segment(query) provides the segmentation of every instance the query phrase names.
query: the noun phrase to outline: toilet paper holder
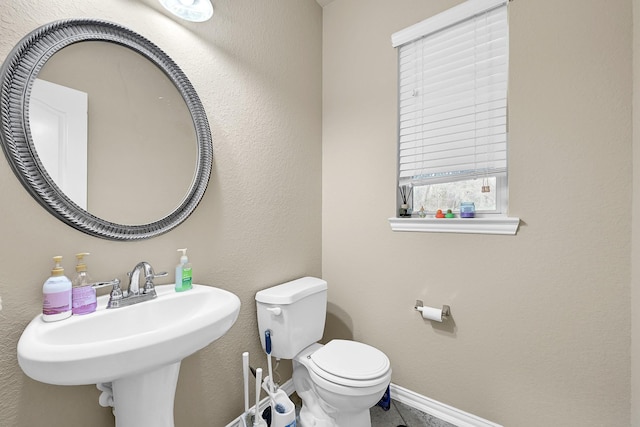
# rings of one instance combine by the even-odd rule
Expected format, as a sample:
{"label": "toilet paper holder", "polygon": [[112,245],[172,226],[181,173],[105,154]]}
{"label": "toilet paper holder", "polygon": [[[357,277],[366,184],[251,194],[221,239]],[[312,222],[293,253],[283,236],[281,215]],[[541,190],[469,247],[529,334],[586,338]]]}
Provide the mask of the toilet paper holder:
{"label": "toilet paper holder", "polygon": [[[443,321],[447,319],[451,314],[449,305],[443,305],[441,311],[441,321]],[[414,306],[415,310],[422,312],[424,307],[423,301],[421,300],[416,300],[415,304]]]}

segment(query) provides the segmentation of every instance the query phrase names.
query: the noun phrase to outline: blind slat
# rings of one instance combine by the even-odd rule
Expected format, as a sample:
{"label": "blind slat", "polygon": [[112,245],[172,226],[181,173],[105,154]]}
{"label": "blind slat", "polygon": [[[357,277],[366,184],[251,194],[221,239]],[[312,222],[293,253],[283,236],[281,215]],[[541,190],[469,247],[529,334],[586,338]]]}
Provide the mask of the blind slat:
{"label": "blind slat", "polygon": [[[421,184],[449,179],[454,180],[487,174],[501,174],[507,171],[507,93],[508,71],[508,30],[506,10],[506,1],[497,6],[495,0],[469,0],[459,7],[457,21],[400,46],[398,50],[399,77],[398,81],[399,117],[399,179],[401,183]],[[473,11],[467,16],[459,13],[463,10]],[[489,12],[479,13],[478,8]]]}

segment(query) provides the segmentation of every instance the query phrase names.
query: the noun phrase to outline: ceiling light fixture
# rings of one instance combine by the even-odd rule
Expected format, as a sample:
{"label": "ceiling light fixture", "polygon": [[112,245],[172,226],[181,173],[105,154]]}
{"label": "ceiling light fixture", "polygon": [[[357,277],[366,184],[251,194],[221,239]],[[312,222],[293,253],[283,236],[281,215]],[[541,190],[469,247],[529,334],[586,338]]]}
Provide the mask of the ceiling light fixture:
{"label": "ceiling light fixture", "polygon": [[210,0],[158,0],[162,6],[173,14],[183,19],[194,22],[203,22],[211,18],[213,14],[213,7]]}

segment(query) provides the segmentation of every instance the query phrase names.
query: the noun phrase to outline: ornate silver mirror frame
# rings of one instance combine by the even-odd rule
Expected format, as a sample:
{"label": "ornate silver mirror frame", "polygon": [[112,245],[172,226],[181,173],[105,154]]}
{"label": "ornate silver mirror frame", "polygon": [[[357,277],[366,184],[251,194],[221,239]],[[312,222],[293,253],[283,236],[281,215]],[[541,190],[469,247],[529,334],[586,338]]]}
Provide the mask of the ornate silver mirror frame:
{"label": "ornate silver mirror frame", "polygon": [[[36,29],[20,41],[9,54],[0,69],[0,115],[1,119],[0,142],[11,167],[24,187],[45,209],[70,226],[91,235],[112,240],[138,240],[160,235],[178,226],[192,213],[204,195],[211,173],[213,153],[211,133],[205,111],[195,90],[184,73],[163,51],[141,35],[116,24],[98,20],[78,19],[57,21]],[[104,41],[118,44],[134,50],[155,64],[173,83],[184,99],[193,120],[198,147],[197,163],[193,182],[186,196],[175,210],[165,217],[152,223],[140,225],[125,225],[113,223],[97,217],[81,208],[65,195],[47,173],[35,151],[30,129],[28,105],[33,84],[40,70],[50,57],[65,47],[83,41]]]}

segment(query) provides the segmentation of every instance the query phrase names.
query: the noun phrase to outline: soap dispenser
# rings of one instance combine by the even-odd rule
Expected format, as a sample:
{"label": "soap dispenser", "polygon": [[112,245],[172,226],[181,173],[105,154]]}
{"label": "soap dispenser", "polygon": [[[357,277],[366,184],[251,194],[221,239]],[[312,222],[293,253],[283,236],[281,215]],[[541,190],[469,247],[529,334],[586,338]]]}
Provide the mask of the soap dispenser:
{"label": "soap dispenser", "polygon": [[64,270],[61,264],[62,256],[54,256],[53,258],[55,265],[51,272],[52,276],[43,284],[43,312],[42,319],[46,322],[50,322],[62,320],[71,316],[72,312],[72,283],[64,274]]}
{"label": "soap dispenser", "polygon": [[190,264],[186,255],[187,248],[182,249],[178,249],[177,252],[182,252],[182,256],[180,258],[180,263],[176,266],[175,281],[175,291],[180,292],[192,289],[192,268]]}
{"label": "soap dispenser", "polygon": [[76,276],[73,281],[72,296],[72,311],[74,315],[80,315],[92,313],[96,310],[97,304],[96,292],[95,288],[91,285],[91,281],[87,271],[87,267],[84,260],[84,257],[90,255],[89,253],[79,253],[75,255],[77,260],[76,269]]}

